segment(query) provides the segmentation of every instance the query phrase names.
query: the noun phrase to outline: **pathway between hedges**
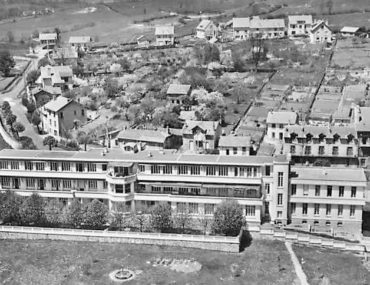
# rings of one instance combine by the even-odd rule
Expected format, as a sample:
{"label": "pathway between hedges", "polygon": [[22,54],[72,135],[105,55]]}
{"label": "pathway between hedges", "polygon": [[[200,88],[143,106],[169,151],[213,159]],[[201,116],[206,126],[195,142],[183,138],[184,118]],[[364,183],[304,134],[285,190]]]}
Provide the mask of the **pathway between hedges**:
{"label": "pathway between hedges", "polygon": [[301,285],[309,285],[308,281],[307,283],[307,278],[296,255],[292,248],[291,243],[289,242],[285,242],[285,245],[291,257],[291,259],[293,263],[297,277],[299,278],[300,282]]}

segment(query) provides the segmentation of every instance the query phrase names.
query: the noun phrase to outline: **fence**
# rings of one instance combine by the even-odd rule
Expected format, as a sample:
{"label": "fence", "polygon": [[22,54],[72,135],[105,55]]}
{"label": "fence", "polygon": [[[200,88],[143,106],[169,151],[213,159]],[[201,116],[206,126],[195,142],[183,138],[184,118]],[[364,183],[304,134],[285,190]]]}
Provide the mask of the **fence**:
{"label": "fence", "polygon": [[208,236],[154,233],[131,232],[91,230],[67,229],[10,226],[0,226],[0,239],[24,239],[47,240],[87,241],[92,242],[122,243],[139,244],[154,245],[175,246],[213,250],[228,252],[239,252],[240,237]]}

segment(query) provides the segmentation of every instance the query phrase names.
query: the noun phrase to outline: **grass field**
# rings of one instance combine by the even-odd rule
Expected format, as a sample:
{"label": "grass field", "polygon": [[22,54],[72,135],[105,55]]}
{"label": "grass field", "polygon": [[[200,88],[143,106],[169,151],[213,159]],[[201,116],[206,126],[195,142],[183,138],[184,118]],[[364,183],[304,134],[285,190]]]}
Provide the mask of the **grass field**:
{"label": "grass field", "polygon": [[339,40],[337,43],[334,54],[332,60],[331,65],[335,67],[349,69],[358,69],[370,66],[370,42],[366,39],[363,40],[365,42],[353,43],[351,38],[346,40]]}
{"label": "grass field", "polygon": [[[240,254],[229,254],[220,252],[171,247],[148,246],[121,244],[86,243],[54,241],[15,241],[1,240],[0,245],[0,280],[7,284],[47,285],[58,284],[110,284],[108,275],[111,271],[125,267],[135,271],[139,270],[143,272],[137,275],[136,279],[126,284],[211,284],[215,285],[222,284],[256,284],[260,285],[283,284],[281,285],[292,284],[296,277],[289,255],[283,243],[276,241],[254,241],[250,247]],[[202,269],[196,273],[178,273],[162,267],[154,267],[146,262],[154,260],[159,257],[164,258],[189,259],[193,258],[202,264]],[[246,271],[241,276],[232,278],[230,265],[235,263],[240,265],[240,269]]]}
{"label": "grass field", "polygon": [[294,244],[293,248],[299,260],[304,259],[303,269],[308,279],[308,283],[311,285],[320,285],[324,276],[330,280],[330,284],[341,285],[345,285],[352,284],[350,285],[370,284],[370,274],[362,264],[360,258],[349,253],[345,253],[327,249],[311,248],[295,245]]}

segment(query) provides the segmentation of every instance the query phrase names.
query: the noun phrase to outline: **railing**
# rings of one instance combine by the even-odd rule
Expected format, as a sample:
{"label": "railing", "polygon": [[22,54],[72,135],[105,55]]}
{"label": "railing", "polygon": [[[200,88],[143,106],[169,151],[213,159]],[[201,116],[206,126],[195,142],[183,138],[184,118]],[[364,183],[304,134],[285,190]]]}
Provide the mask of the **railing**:
{"label": "railing", "polygon": [[254,193],[256,194],[250,193],[201,193],[203,192],[195,193],[189,192],[169,191],[165,191],[157,192],[141,190],[137,190],[134,192],[138,193],[147,194],[164,194],[181,196],[206,197],[217,197],[244,198],[251,198],[258,199],[262,197],[262,193]]}

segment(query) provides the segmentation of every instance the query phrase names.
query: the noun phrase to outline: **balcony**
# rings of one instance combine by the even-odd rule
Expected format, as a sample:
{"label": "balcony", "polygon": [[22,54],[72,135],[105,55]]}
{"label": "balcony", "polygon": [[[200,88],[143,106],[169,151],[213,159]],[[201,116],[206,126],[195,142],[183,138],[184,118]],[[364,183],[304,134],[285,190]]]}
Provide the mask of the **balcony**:
{"label": "balcony", "polygon": [[135,193],[151,194],[155,195],[156,194],[164,194],[178,196],[204,197],[226,198],[232,198],[253,199],[259,199],[262,197],[262,193],[258,191],[249,192],[245,191],[239,192],[240,191],[236,191],[220,192],[216,191],[215,193],[208,193],[202,189],[202,190],[196,192],[186,191],[180,191],[176,189],[172,191],[165,191],[159,192],[155,191],[147,191],[138,189]]}
{"label": "balcony", "polygon": [[131,183],[136,181],[137,177],[137,175],[136,174],[120,173],[108,172],[106,175],[106,181],[111,184],[126,184]]}

